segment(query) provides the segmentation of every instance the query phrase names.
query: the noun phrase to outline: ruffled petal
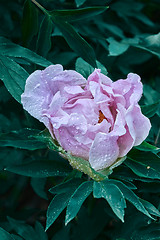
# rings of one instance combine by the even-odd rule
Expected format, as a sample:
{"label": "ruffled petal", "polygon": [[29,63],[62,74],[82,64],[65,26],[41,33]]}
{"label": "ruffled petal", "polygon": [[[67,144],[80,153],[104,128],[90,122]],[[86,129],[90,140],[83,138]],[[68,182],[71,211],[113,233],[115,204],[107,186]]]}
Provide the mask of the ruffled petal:
{"label": "ruffled petal", "polygon": [[36,118],[40,121],[44,123],[49,128],[49,124],[48,119],[43,113],[48,110],[53,99],[57,92],[64,88],[68,83],[69,86],[82,85],[86,85],[86,81],[84,77],[75,71],[69,70],[63,71],[63,67],[59,64],[56,65],[52,65],[48,67],[42,71],[39,70],[34,72],[30,75],[26,81],[25,91],[24,92],[21,97],[21,101],[25,110],[29,112],[32,116]]}
{"label": "ruffled petal", "polygon": [[131,106],[128,110],[127,114],[126,115],[126,120],[130,134],[134,140],[134,146],[136,146],[140,144],[145,140],[149,133],[151,126],[150,120],[141,113],[141,110],[138,104],[134,106]]}
{"label": "ruffled petal", "polygon": [[126,107],[127,109],[130,105],[138,103],[138,102],[140,99],[141,98],[143,89],[142,84],[140,80],[141,80],[139,75],[133,73],[129,73],[131,74],[128,74],[127,79],[122,79],[118,80],[112,84],[114,93],[116,94],[120,94],[120,95],[124,96],[124,97],[126,101]]}

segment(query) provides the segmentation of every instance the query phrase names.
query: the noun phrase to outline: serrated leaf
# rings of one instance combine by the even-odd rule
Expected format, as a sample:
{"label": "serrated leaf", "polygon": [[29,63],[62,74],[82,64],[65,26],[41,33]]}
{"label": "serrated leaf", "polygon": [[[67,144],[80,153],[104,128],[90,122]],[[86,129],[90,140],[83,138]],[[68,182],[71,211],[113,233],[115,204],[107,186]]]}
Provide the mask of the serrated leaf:
{"label": "serrated leaf", "polygon": [[137,210],[138,210],[147,216],[151,218],[152,218],[149,213],[145,208],[141,202],[138,196],[123,183],[119,181],[115,180],[108,180],[113,184],[114,184],[120,189],[123,194],[124,198],[127,200],[137,208]]}
{"label": "serrated leaf", "polygon": [[93,189],[93,194],[95,198],[101,198],[101,197],[106,199],[106,200],[109,204],[113,211],[122,222],[124,222],[124,208],[126,208],[126,204],[125,199],[122,192],[121,191],[117,186],[111,183],[107,180],[108,181],[98,182],[94,182]]}
{"label": "serrated leaf", "polygon": [[46,230],[51,226],[60,214],[63,211],[67,205],[69,200],[73,193],[79,185],[80,184],[79,181],[73,179],[72,182],[72,183],[65,193],[61,193],[55,196],[51,202],[49,206],[47,211],[47,215]]}
{"label": "serrated leaf", "polygon": [[42,20],[39,32],[36,47],[37,45],[37,53],[42,56],[45,57],[46,57],[46,56],[49,51],[51,47],[51,36],[53,25],[51,18],[47,15],[45,15],[43,20]]}
{"label": "serrated leaf", "polygon": [[5,146],[19,148],[24,149],[33,150],[46,148],[47,146],[45,143],[35,138],[34,137],[34,136],[39,134],[40,131],[39,130],[31,129],[20,129],[22,130],[15,131],[9,132],[11,133],[0,134],[0,146],[3,147],[7,147]]}
{"label": "serrated leaf", "polygon": [[7,240],[15,240],[9,233],[2,228],[0,226],[0,239]]}
{"label": "serrated leaf", "polygon": [[41,161],[33,161],[25,164],[10,166],[4,169],[10,172],[25,176],[37,178],[44,178],[54,176],[59,176],[63,177],[68,175],[71,171],[72,170],[68,163],[66,161],[66,163],[58,161],[45,160]]}
{"label": "serrated leaf", "polygon": [[149,118],[153,116],[154,116],[158,109],[160,105],[160,101],[157,102],[153,104],[141,106],[142,113],[147,117]]}
{"label": "serrated leaf", "polygon": [[24,46],[28,46],[33,36],[36,35],[36,34],[38,30],[38,12],[36,8],[31,2],[30,0],[26,0],[24,6],[23,12],[22,27],[22,39]]}
{"label": "serrated leaf", "polygon": [[21,102],[21,95],[24,91],[25,84],[26,80],[29,75],[21,66],[6,56],[0,55],[0,78],[4,83],[7,89],[14,98],[19,102]]}
{"label": "serrated leaf", "polygon": [[84,20],[82,19],[93,17],[107,10],[109,8],[107,7],[103,7],[99,6],[101,7],[90,7],[78,9],[64,10],[58,10],[48,11],[49,15],[53,17],[53,21],[55,18],[59,21],[69,22],[73,21]]}
{"label": "serrated leaf", "polygon": [[[86,79],[87,79],[90,74],[94,71],[94,68],[88,63],[81,58],[78,58],[76,61],[75,67],[76,71],[83,75]],[[101,69],[101,73],[105,74],[106,76],[108,72],[107,69],[98,61],[96,61],[97,65],[98,68]]]}
{"label": "serrated leaf", "polygon": [[7,57],[22,58],[32,63],[34,63],[41,66],[46,67],[52,64],[51,62],[41,56],[40,56],[34,52],[17,44],[10,42],[6,41],[6,39],[2,37],[0,37],[0,42],[1,42],[0,46],[0,50],[1,54],[7,56]]}
{"label": "serrated leaf", "polygon": [[81,207],[83,203],[90,194],[92,192],[93,188],[93,182],[89,181],[81,184],[76,190],[71,197],[67,206],[66,216],[65,221],[65,225],[67,225],[77,214]]}

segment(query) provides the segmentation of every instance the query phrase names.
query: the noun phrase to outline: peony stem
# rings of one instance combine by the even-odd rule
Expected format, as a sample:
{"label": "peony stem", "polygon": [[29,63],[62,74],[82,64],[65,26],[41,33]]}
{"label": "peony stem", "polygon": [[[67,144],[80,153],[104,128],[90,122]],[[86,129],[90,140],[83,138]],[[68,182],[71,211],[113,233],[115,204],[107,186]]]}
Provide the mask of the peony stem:
{"label": "peony stem", "polygon": [[31,0],[34,4],[46,14],[48,15],[48,13],[45,8],[41,5],[35,0]]}

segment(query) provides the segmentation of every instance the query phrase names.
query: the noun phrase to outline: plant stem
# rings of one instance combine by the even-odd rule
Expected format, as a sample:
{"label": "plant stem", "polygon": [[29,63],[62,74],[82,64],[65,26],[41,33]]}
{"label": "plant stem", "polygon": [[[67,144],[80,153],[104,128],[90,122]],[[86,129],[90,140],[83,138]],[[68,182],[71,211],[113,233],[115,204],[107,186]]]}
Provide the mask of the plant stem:
{"label": "plant stem", "polygon": [[41,5],[35,0],[31,0],[34,4],[46,14],[48,15],[48,13],[45,8]]}

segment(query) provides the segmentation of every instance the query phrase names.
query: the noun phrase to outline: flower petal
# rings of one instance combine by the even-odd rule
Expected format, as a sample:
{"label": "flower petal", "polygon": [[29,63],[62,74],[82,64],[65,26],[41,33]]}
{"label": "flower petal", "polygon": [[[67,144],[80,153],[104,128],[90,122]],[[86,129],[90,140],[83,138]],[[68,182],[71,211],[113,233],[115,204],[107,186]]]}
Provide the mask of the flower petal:
{"label": "flower petal", "polygon": [[95,138],[93,143],[90,149],[89,157],[89,161],[93,169],[98,170],[103,169],[108,167],[114,163],[118,157],[119,153],[119,148],[117,142],[117,138],[116,136],[112,136],[109,134],[102,133],[98,133]]}
{"label": "flower petal", "polygon": [[138,104],[134,106],[131,106],[128,110],[128,111],[126,115],[126,120],[128,127],[129,131],[131,135],[134,140],[134,146],[136,146],[140,144],[145,140],[149,133],[151,126],[150,120],[141,113],[141,110]]}

